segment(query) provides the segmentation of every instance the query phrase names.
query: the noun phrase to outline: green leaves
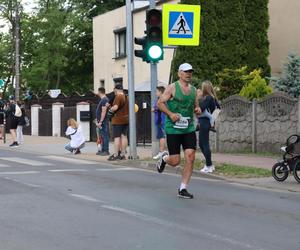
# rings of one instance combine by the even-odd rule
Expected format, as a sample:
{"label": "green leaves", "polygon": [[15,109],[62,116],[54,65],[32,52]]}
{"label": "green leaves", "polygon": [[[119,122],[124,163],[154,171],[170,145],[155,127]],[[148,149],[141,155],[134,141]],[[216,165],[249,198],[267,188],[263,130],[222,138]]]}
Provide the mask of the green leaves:
{"label": "green leaves", "polygon": [[[200,0],[201,8],[201,22],[200,45],[196,47],[179,47],[176,52],[172,65],[172,72],[175,79],[177,78],[177,70],[179,65],[184,62],[188,62],[192,64],[195,70],[195,77],[202,79],[208,79],[215,83],[218,77],[216,74],[226,69],[235,69],[240,68],[246,65],[250,71],[261,67],[263,76],[269,76],[270,68],[268,64],[269,45],[267,34],[269,24],[268,7],[268,0],[255,0],[251,1],[241,0],[232,0],[228,1],[210,0],[211,1]],[[182,0],[181,3],[188,4],[199,4],[199,0]],[[240,88],[234,91],[239,94]],[[238,87],[241,84],[237,83]]]}

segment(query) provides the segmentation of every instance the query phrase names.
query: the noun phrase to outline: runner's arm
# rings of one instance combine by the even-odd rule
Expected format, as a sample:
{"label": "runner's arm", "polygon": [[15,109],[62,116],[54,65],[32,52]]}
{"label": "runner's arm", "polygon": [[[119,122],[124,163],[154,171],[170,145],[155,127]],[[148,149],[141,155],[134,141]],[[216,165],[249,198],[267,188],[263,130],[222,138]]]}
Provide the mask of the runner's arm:
{"label": "runner's arm", "polygon": [[194,111],[196,115],[200,115],[201,113],[201,109],[199,105],[199,101],[202,95],[202,91],[199,89],[198,88],[196,92],[195,105],[195,109]]}
{"label": "runner's arm", "polygon": [[160,110],[170,117],[170,119],[174,122],[175,122],[181,118],[176,114],[172,112],[167,108],[166,103],[166,102],[174,96],[175,92],[175,86],[176,85],[172,84],[168,86],[162,95],[158,100],[158,101],[157,105]]}

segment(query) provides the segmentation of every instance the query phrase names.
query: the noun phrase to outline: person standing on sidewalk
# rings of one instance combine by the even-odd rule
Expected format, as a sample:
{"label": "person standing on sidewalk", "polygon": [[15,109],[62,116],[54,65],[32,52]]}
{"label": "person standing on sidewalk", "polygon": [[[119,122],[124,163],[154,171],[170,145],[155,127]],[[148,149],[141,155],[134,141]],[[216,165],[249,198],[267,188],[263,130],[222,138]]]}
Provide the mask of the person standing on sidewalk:
{"label": "person standing on sidewalk", "polygon": [[19,121],[20,118],[22,114],[22,112],[20,108],[17,104],[13,95],[12,95],[10,96],[9,97],[9,103],[7,112],[9,119],[10,128],[10,132],[12,139],[13,143],[8,146],[13,147],[18,147],[19,145],[17,141],[16,135],[16,131]]}
{"label": "person standing on sidewalk", "polygon": [[1,91],[0,94],[0,139],[1,141],[4,137],[5,129],[4,119],[5,121],[5,101],[1,98],[3,98]]}
{"label": "person standing on sidewalk", "polygon": [[23,105],[20,101],[18,104],[20,107],[22,114],[20,118],[19,117],[19,121],[16,132],[17,140],[18,144],[22,144],[24,143],[23,128],[26,124],[25,117],[25,110],[24,103]]}
{"label": "person standing on sidewalk", "polygon": [[[209,143],[209,133],[211,129],[211,122],[209,118],[205,115],[200,115],[199,120],[198,118],[199,130],[199,146],[205,158],[206,164],[200,171],[204,173],[212,173],[215,169],[214,165],[212,164],[210,144]],[[202,91],[198,91],[199,96],[200,100],[200,104],[199,104],[202,112],[207,111],[211,114],[212,114],[217,107],[220,107],[217,100],[216,95],[214,91],[212,83],[209,81],[204,81],[202,84]]]}
{"label": "person standing on sidewalk", "polygon": [[[128,143],[127,135],[128,131],[129,117],[129,108],[128,97],[124,94],[123,87],[120,83],[115,86],[115,97],[112,106],[107,113],[112,117],[111,121],[112,125],[112,132],[114,140],[114,153],[108,159],[109,161],[122,160],[126,159],[125,154],[126,154],[126,150]],[[119,155],[120,148],[121,151]]]}
{"label": "person standing on sidewalk", "polygon": [[97,153],[98,155],[105,156],[109,155],[109,122],[107,116],[106,117],[107,111],[107,104],[109,100],[105,94],[105,88],[102,87],[98,88],[98,95],[101,99],[98,104],[96,111],[97,129],[97,131],[102,141],[102,151]]}
{"label": "person standing on sidewalk", "polygon": [[163,95],[159,98],[158,105],[159,109],[167,115],[166,120],[165,128],[169,153],[163,153],[157,163],[157,169],[159,173],[163,173],[166,163],[174,167],[180,164],[181,159],[180,155],[181,145],[184,151],[184,156],[185,162],[183,171],[181,184],[178,190],[178,196],[182,198],[192,199],[193,195],[188,192],[187,189],[192,174],[195,157],[196,143],[196,138],[194,120],[194,112],[198,115],[201,113],[195,87],[191,85],[193,69],[191,65],[187,63],[184,63],[179,66],[178,75],[180,80],[169,85]]}
{"label": "person standing on sidewalk", "polygon": [[159,86],[156,88],[156,92],[157,100],[154,106],[152,111],[155,113],[155,119],[156,133],[157,131],[156,137],[159,141],[159,153],[153,157],[154,160],[158,160],[165,150],[165,137],[166,139],[165,131],[164,126],[165,128],[165,113],[161,112],[157,106],[157,103],[160,97],[161,97],[165,90],[165,87],[163,86]]}

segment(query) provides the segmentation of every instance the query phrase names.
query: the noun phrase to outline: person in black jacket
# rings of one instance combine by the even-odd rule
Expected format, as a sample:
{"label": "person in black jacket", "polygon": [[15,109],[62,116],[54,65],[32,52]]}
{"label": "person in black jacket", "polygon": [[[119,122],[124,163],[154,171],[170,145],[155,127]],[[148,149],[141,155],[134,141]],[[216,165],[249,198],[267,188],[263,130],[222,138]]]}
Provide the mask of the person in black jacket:
{"label": "person in black jacket", "polygon": [[218,103],[217,98],[215,93],[211,82],[209,81],[204,81],[202,84],[202,90],[198,90],[198,94],[200,98],[200,103],[199,103],[202,113],[198,119],[199,129],[199,145],[202,152],[205,158],[206,162],[206,164],[202,170],[201,168],[201,172],[208,173],[212,173],[215,169],[215,168],[212,163],[211,156],[211,151],[209,141],[209,133],[211,129],[211,123],[209,117],[204,113],[209,112],[207,113],[212,114],[213,113],[215,109],[220,107]]}
{"label": "person in black jacket", "polygon": [[15,97],[11,95],[10,97],[9,95],[9,103],[7,113],[7,115],[10,121],[10,132],[12,139],[13,143],[8,146],[12,147],[18,147],[19,145],[16,138],[16,131],[19,121],[21,114],[19,114],[17,105],[15,99]]}

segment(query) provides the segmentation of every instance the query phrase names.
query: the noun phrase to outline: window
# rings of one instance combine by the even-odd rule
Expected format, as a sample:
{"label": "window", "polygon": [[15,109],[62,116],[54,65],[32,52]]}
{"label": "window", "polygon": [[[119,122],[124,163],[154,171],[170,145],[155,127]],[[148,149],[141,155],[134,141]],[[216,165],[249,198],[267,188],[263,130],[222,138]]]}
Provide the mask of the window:
{"label": "window", "polygon": [[118,83],[119,84],[123,85],[123,78],[121,77],[117,77],[119,78],[115,78],[113,79],[115,87]]}
{"label": "window", "polygon": [[105,80],[100,80],[100,87],[105,87]]}
{"label": "window", "polygon": [[115,37],[115,59],[119,58],[123,58],[126,57],[126,28],[122,28],[114,31]]}

